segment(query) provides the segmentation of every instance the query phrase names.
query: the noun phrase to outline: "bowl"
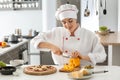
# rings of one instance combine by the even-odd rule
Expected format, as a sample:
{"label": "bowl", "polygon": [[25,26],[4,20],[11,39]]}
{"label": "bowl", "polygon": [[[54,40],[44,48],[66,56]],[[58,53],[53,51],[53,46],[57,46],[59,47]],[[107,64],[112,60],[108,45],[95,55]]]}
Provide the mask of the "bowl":
{"label": "bowl", "polygon": [[109,31],[97,31],[96,33],[100,35],[105,35],[109,34]]}
{"label": "bowl", "polygon": [[12,66],[5,66],[7,67],[2,67],[0,72],[2,73],[0,74],[7,75],[12,75],[14,71],[15,72],[16,71],[16,67]]}
{"label": "bowl", "polygon": [[10,60],[10,65],[15,66],[20,65],[18,64],[23,64],[24,62],[24,60],[21,60],[18,59],[14,60]]}

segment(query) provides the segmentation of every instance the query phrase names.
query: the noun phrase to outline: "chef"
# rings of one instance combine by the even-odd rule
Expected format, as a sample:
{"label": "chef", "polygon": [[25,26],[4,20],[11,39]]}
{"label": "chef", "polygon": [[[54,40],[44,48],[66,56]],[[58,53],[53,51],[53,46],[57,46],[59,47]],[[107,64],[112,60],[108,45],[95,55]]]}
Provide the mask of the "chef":
{"label": "chef", "polygon": [[41,49],[46,48],[51,50],[52,54],[52,58],[53,58],[55,64],[59,64],[59,65],[67,63],[68,59],[70,58],[66,57],[63,56],[67,56],[74,57],[79,57],[81,62],[81,65],[86,65],[91,64],[96,65],[96,63],[100,63],[106,60],[106,54],[104,48],[101,44],[97,36],[92,32],[81,27],[77,21],[77,16],[78,10],[76,6],[71,4],[63,4],[65,5],[61,5],[57,10],[55,15],[58,20],[62,23],[63,27],[56,27],[53,29],[49,31],[40,33],[34,38],[31,41],[31,43],[36,47],[34,48]]}

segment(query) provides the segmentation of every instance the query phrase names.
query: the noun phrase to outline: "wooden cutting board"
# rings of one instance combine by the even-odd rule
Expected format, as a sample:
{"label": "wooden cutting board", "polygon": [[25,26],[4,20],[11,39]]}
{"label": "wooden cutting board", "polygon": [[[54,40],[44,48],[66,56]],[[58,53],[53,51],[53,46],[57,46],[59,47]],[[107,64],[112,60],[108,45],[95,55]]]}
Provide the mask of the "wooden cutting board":
{"label": "wooden cutting board", "polygon": [[[60,71],[58,72],[65,72],[68,73],[73,71],[68,71],[67,71],[62,68],[58,70]],[[80,70],[80,67],[78,67],[73,70],[74,71],[76,71]]]}

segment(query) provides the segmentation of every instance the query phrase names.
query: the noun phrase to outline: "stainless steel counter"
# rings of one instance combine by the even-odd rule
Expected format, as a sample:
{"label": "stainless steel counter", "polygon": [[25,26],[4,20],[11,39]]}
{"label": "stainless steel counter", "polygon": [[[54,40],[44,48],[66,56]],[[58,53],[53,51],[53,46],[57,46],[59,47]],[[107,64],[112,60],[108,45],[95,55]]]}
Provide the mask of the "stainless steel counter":
{"label": "stainless steel counter", "polygon": [[22,59],[25,57],[23,55],[25,54],[23,53],[25,50],[27,55],[28,53],[28,40],[24,39],[20,42],[15,44],[11,43],[9,43],[10,47],[2,48],[0,48],[0,60],[5,61],[3,62],[9,63],[10,60],[15,59]]}

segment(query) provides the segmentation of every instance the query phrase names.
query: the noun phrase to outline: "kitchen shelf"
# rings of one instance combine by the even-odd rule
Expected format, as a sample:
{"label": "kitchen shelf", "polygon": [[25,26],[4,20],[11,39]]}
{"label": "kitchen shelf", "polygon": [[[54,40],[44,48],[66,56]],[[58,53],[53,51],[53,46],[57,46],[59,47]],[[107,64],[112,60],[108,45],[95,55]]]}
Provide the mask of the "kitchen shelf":
{"label": "kitchen shelf", "polygon": [[37,10],[41,9],[41,5],[40,7],[41,1],[39,0],[0,0],[0,10]]}

